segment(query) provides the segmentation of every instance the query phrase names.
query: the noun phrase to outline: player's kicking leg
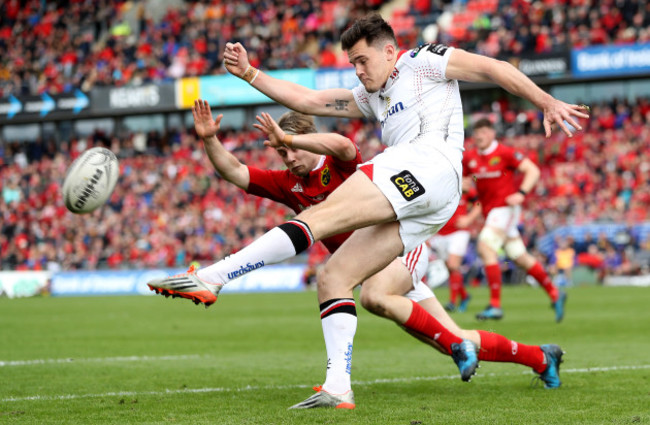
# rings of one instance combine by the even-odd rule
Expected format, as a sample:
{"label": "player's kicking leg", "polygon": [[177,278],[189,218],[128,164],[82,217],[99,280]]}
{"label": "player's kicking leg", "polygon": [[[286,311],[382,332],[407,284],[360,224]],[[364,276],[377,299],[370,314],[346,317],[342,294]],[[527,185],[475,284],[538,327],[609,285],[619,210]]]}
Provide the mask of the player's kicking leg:
{"label": "player's kicking leg", "polygon": [[197,270],[195,266],[191,265],[187,272],[180,274],[163,278],[153,279],[148,283],[148,287],[153,291],[166,297],[179,297],[192,300],[196,305],[203,303],[206,308],[213,304],[216,301],[223,284],[213,284],[201,279],[197,274]]}

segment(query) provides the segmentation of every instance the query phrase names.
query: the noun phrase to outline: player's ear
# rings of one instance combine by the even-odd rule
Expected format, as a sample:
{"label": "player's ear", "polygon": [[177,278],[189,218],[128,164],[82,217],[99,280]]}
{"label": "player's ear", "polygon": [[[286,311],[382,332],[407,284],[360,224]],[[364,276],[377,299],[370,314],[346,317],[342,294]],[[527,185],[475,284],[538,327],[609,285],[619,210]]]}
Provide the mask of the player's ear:
{"label": "player's ear", "polygon": [[392,43],[388,42],[384,44],[384,52],[387,61],[392,61],[395,57],[397,50],[395,46]]}

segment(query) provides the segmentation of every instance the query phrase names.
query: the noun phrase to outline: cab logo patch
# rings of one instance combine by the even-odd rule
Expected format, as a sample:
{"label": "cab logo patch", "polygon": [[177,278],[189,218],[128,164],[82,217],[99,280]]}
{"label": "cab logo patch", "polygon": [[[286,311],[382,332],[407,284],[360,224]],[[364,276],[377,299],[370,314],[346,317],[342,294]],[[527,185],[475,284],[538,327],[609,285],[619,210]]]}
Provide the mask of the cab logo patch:
{"label": "cab logo patch", "polygon": [[406,201],[410,201],[420,196],[425,193],[425,189],[415,177],[407,170],[405,170],[391,177],[391,180],[396,187],[399,191]]}
{"label": "cab logo patch", "polygon": [[326,186],[330,183],[331,179],[331,175],[328,166],[324,166],[326,167],[321,171],[320,178],[322,186]]}

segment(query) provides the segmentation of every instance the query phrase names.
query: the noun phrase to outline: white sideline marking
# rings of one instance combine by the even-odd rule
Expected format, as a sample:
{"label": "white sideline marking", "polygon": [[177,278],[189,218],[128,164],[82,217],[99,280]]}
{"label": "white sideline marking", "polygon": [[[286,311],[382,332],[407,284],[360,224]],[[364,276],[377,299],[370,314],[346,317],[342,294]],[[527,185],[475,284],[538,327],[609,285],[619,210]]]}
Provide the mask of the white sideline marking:
{"label": "white sideline marking", "polygon": [[[274,385],[264,386],[247,386],[239,388],[229,388],[225,387],[205,388],[166,389],[162,391],[129,391],[111,392],[96,394],[73,394],[53,396],[39,396],[11,397],[0,399],[1,402],[31,401],[53,401],[86,398],[137,396],[151,395],[156,396],[180,394],[224,392],[241,392],[248,391],[294,389],[308,388],[312,385],[305,385],[297,384],[293,385],[278,386]],[[451,380],[457,380],[459,376],[455,374],[444,376],[421,376],[402,378],[387,378],[368,381],[353,381],[352,384],[356,386],[366,386],[384,383],[400,383],[422,381]],[[650,369],[650,365],[638,365],[636,366],[620,366],[587,368],[563,369],[561,374],[572,373],[605,372],[623,370],[631,370]],[[516,373],[488,373],[477,375],[478,378],[487,377],[517,375]],[[520,373],[530,375],[531,371],[527,371]],[[201,356],[185,356],[188,358]],[[161,359],[164,357],[157,357],[154,359]]]}
{"label": "white sideline marking", "polygon": [[168,360],[176,361],[177,360],[183,360],[196,359],[202,357],[198,355],[170,355],[168,356],[133,356],[113,357],[91,358],[74,358],[52,359],[42,359],[11,361],[0,361],[0,367],[19,366],[27,366],[43,364],[81,363],[87,363],[94,362],[98,363],[105,362],[130,362],[145,361]]}

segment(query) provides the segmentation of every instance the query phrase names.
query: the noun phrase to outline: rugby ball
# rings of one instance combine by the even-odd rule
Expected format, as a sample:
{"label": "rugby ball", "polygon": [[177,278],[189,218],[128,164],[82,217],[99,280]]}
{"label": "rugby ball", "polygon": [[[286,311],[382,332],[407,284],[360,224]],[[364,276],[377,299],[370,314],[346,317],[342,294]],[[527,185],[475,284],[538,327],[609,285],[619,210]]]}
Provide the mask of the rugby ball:
{"label": "rugby ball", "polygon": [[68,210],[76,214],[83,214],[92,212],[104,204],[108,199],[115,188],[119,172],[119,164],[115,154],[106,148],[96,147],[87,150],[80,155],[69,168],[63,184],[62,192],[65,205]]}

